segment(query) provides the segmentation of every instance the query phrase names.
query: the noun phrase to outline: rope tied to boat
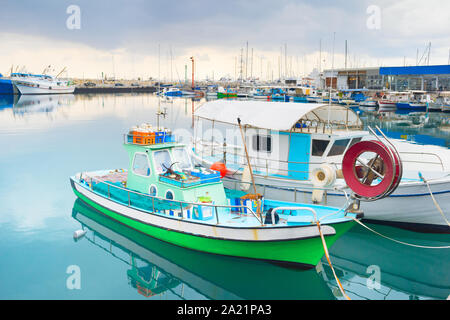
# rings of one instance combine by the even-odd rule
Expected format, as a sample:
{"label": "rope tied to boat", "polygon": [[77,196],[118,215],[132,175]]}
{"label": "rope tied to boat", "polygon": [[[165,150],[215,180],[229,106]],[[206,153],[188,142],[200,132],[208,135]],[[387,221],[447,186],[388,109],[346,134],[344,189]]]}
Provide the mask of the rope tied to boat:
{"label": "rope tied to boat", "polygon": [[405,242],[391,238],[376,231],[367,226],[360,221],[354,218],[352,218],[353,220],[368,230],[384,238],[397,243],[405,245],[419,248],[430,249],[450,249],[450,246],[439,246],[441,247],[426,246],[418,245]]}
{"label": "rope tied to boat", "polygon": [[337,276],[333,266],[330,259],[329,254],[325,240],[320,225],[320,223],[317,219],[316,222],[318,229],[322,242],[323,247],[326,258],[331,269],[335,278],[339,288],[342,294],[347,300],[351,300],[349,296],[346,294],[344,289],[338,277]]}
{"label": "rope tied to boat", "polygon": [[419,177],[426,185],[428,189],[433,202],[434,202],[434,204],[445,221],[450,228],[450,224],[445,215],[443,211],[437,202],[433,194],[430,186],[428,182],[424,177],[420,171],[419,173]]}

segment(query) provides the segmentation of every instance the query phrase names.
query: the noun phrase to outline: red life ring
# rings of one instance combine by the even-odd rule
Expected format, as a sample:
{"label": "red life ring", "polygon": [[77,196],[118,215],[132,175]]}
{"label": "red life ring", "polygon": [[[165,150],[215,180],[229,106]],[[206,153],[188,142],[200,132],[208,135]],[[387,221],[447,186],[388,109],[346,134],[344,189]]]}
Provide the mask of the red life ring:
{"label": "red life ring", "polygon": [[[400,158],[395,150],[385,145],[379,141],[374,140],[358,142],[348,149],[343,158],[342,167],[343,175],[347,185],[354,193],[365,200],[379,199],[387,196],[394,192],[400,182],[402,174],[402,166]],[[363,178],[362,169],[365,166],[360,166],[357,162],[358,157],[365,152],[371,152],[376,154],[382,160],[384,169],[384,174],[378,184],[372,186],[372,181],[369,182],[360,180]]]}

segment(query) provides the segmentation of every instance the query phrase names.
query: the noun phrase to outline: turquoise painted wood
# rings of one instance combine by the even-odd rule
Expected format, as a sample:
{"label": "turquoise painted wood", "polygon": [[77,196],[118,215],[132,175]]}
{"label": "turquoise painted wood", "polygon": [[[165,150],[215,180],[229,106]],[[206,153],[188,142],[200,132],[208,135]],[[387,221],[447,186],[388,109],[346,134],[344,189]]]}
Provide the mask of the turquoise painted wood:
{"label": "turquoise painted wood", "polygon": [[[152,185],[155,189],[155,197],[167,198],[168,193],[172,194],[171,199],[181,201],[197,203],[201,197],[211,197],[216,205],[228,205],[222,181],[192,185],[179,185],[161,180],[160,174],[163,173],[157,167],[158,165],[154,155],[159,152],[166,152],[168,159],[167,166],[177,162],[173,153],[174,148],[184,148],[184,145],[175,143],[165,143],[161,144],[147,145],[123,144],[129,155],[129,162],[127,180],[127,187],[128,189],[148,194]],[[136,165],[136,156],[142,156],[139,166]]]}
{"label": "turquoise painted wood", "polygon": [[289,159],[288,157],[289,164],[288,168],[290,177],[295,179],[302,180],[309,180],[309,167],[311,144],[311,134],[296,133],[292,133],[291,137],[289,153]]}

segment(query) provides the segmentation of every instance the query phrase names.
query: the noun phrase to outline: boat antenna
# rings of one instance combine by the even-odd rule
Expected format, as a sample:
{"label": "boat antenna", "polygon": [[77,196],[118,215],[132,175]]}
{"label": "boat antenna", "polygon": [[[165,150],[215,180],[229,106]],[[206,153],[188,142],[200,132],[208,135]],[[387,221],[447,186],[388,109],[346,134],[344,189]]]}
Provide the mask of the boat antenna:
{"label": "boat antenna", "polygon": [[66,72],[66,67],[65,67],[61,70],[60,74],[59,72],[58,75],[54,78],[58,78],[65,70]]}
{"label": "boat antenna", "polygon": [[160,126],[159,122],[160,112],[161,114],[160,108],[160,104],[161,96],[160,98],[161,93],[160,84],[161,80],[160,75],[160,44],[158,44],[158,103],[157,120],[157,130],[159,130]]}
{"label": "boat antenna", "polygon": [[332,100],[331,96],[333,84],[334,74],[334,57],[335,39],[335,35],[336,33],[334,31],[333,36],[333,41],[332,60],[332,73],[330,79],[329,99],[328,114],[327,119],[327,123],[329,127],[330,125],[330,120],[331,104],[331,100]]}
{"label": "boat antenna", "polygon": [[47,66],[46,66],[42,72],[43,75],[44,73],[44,76],[49,68],[50,70],[51,65]]}
{"label": "boat antenna", "polygon": [[260,197],[257,193],[256,186],[250,161],[247,148],[246,143],[245,137],[243,132],[241,122],[241,120],[238,116],[237,121],[239,126],[242,139],[246,156],[247,163],[249,168],[252,184],[254,190],[254,194],[255,198],[258,203],[257,208],[257,215],[259,215],[262,222],[260,201]]}

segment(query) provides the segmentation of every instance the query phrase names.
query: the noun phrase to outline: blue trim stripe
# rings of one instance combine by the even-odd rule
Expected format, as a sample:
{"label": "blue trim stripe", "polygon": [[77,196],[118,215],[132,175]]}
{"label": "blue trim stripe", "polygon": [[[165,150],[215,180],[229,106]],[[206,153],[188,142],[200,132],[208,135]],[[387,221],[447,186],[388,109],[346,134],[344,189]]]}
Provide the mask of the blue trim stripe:
{"label": "blue trim stripe", "polygon": [[380,72],[379,70],[380,75],[433,75],[450,74],[450,65],[436,65],[432,66],[421,66],[399,67],[380,67]]}

